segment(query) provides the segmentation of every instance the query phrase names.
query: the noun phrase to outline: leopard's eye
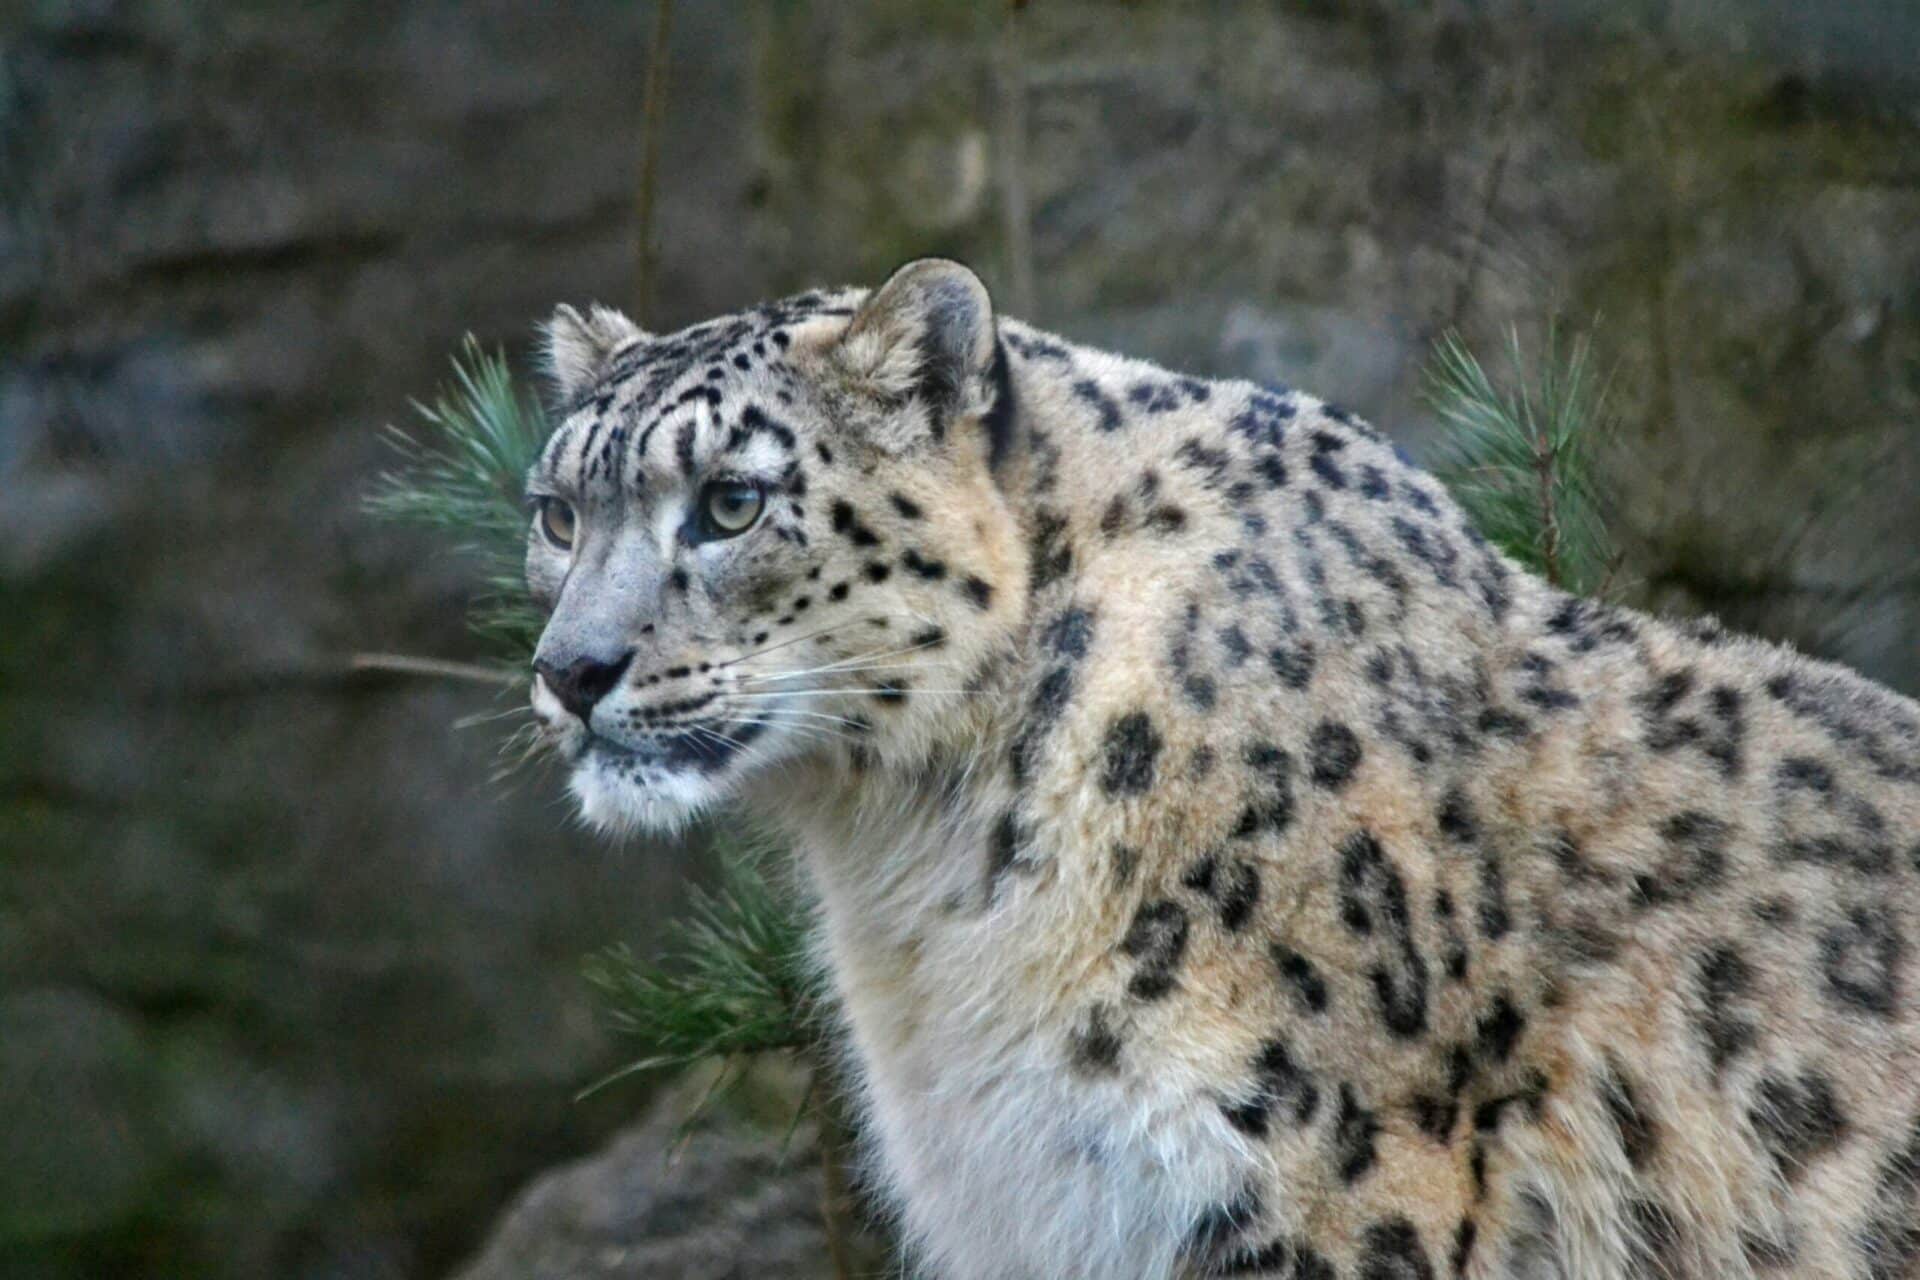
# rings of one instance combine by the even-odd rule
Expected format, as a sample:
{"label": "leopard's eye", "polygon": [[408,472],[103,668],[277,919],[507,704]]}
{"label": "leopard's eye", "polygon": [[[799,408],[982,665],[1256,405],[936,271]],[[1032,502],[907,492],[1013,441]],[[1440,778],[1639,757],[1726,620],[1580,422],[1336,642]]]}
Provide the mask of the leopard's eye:
{"label": "leopard's eye", "polygon": [[758,486],[737,480],[707,484],[700,497],[699,516],[703,534],[710,539],[726,538],[738,535],[751,527],[760,515],[765,503],[764,493]]}
{"label": "leopard's eye", "polygon": [[552,544],[562,550],[571,550],[577,529],[576,514],[572,506],[559,498],[544,497],[539,500],[537,521],[543,536]]}

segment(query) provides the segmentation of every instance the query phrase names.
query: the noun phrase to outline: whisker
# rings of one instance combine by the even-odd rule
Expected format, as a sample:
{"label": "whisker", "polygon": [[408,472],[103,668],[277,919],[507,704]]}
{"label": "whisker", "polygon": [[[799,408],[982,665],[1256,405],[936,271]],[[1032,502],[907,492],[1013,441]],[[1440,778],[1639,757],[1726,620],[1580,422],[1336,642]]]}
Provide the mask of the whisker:
{"label": "whisker", "polygon": [[456,730],[465,729],[500,720],[520,716],[531,716],[533,712],[530,706],[523,704],[498,711],[473,713],[455,720],[452,725]]}
{"label": "whisker", "polygon": [[788,680],[795,680],[826,675],[852,675],[894,671],[951,671],[957,669],[956,664],[942,663],[872,663],[843,669],[813,670],[799,670],[751,678],[741,681],[743,687]]}
{"label": "whisker", "polygon": [[953,668],[955,662],[892,662],[897,658],[902,658],[908,651],[896,652],[878,652],[843,662],[832,662],[823,666],[810,666],[777,672],[759,672],[743,677],[743,683],[752,683],[761,679],[792,679],[796,676],[835,676],[849,672],[865,672],[879,666],[919,666],[923,668]]}
{"label": "whisker", "polygon": [[769,721],[750,717],[738,717],[732,722],[736,724],[780,728],[799,735],[809,742],[829,742],[839,739],[850,739],[850,735],[818,725]]}
{"label": "whisker", "polygon": [[[838,622],[820,628],[738,656],[725,662],[714,664],[714,670],[725,669],[764,655],[819,637],[831,634],[836,631],[850,628],[853,624],[849,622]],[[926,624],[929,620],[919,615],[886,614],[882,615],[863,615],[863,619],[874,617],[883,617],[890,621],[896,620],[913,623]]]}
{"label": "whisker", "polygon": [[715,670],[724,669],[763,655],[774,652],[819,636],[830,634],[835,630],[845,627],[846,623],[838,623],[798,636],[792,637],[786,640],[714,665]]}
{"label": "whisker", "polygon": [[[800,735],[811,741],[831,741],[835,736],[822,724],[773,722],[761,716],[733,716],[728,723],[739,725],[754,723],[763,727],[779,727]],[[684,725],[672,725],[676,730],[742,750],[752,743],[742,743],[730,733],[706,723],[684,723]]]}
{"label": "whisker", "polygon": [[497,785],[524,768],[538,756],[551,750],[553,745],[538,723],[528,723],[502,739],[498,752],[498,764],[490,778]]}
{"label": "whisker", "polygon": [[[752,682],[795,678],[806,675],[843,671],[870,669],[872,665],[891,658],[901,657],[933,646],[941,642],[935,639],[918,644],[853,656],[811,668],[786,672],[764,673],[747,676],[746,680]],[[923,666],[934,664],[921,664],[907,664]],[[944,666],[952,664],[936,664]]]}
{"label": "whisker", "polygon": [[686,731],[716,743],[737,749],[744,749],[748,744],[741,742],[733,736],[703,725],[690,725]]}
{"label": "whisker", "polygon": [[[776,716],[797,718],[860,727],[861,722],[846,717],[799,708],[765,706],[748,709],[741,714],[727,716],[726,723],[739,723],[757,720],[764,721],[766,717]],[[662,725],[661,729],[676,732],[711,732],[705,724],[684,724]]]}
{"label": "whisker", "polygon": [[891,688],[847,688],[837,687],[806,689],[787,689],[771,691],[733,693],[728,697],[736,699],[767,699],[789,697],[822,696],[852,694],[917,693],[974,696],[982,696],[989,691],[970,689],[946,689],[915,686],[904,686]]}
{"label": "whisker", "polygon": [[[817,726],[790,724],[763,724],[762,727],[778,728],[794,734],[809,743],[825,743],[854,740],[853,736],[842,731],[832,730]],[[748,721],[742,723],[759,723]]]}
{"label": "whisker", "polygon": [[920,641],[916,643],[871,650],[862,653],[850,655],[823,665],[828,668],[852,664],[868,660],[900,656],[930,647],[940,642],[938,638]]}
{"label": "whisker", "polygon": [[749,709],[747,714],[756,715],[781,715],[831,721],[846,724],[857,724],[858,722],[847,717],[801,708],[761,705]]}
{"label": "whisker", "polygon": [[802,717],[839,723],[856,727],[868,727],[864,721],[856,718],[800,707],[789,707],[778,705],[760,705],[748,709],[748,714]]}

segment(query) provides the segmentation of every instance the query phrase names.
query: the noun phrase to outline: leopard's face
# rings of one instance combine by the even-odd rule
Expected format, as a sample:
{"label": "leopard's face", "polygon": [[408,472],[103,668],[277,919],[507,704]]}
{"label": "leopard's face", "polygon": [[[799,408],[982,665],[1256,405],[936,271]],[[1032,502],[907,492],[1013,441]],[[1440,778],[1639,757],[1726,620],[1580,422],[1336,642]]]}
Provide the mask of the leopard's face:
{"label": "leopard's face", "polygon": [[977,281],[954,264],[914,264],[871,297],[809,295],[663,337],[647,337],[613,312],[560,313],[549,330],[556,381],[572,406],[529,476],[528,584],[550,616],[536,653],[532,705],[549,741],[571,768],[570,786],[585,818],[599,827],[672,830],[782,764],[829,751],[857,761],[872,743],[930,740],[960,698],[964,672],[1005,634],[1015,533],[997,498],[984,419],[992,401],[992,321]]}

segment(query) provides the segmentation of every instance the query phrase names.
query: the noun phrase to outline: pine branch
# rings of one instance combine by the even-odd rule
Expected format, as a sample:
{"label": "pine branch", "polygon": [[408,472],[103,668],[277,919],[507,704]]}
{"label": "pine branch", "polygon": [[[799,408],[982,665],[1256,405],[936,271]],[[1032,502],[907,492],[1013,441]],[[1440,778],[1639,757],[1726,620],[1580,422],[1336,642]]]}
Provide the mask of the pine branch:
{"label": "pine branch", "polygon": [[585,977],[599,994],[606,1023],[615,1034],[644,1046],[648,1054],[593,1086],[588,1092],[635,1073],[775,1051],[810,1051],[822,1041],[826,1023],[820,1015],[827,998],[805,956],[806,921],[799,907],[767,878],[768,852],[736,843],[722,852],[720,883],[711,891],[695,890],[688,917],[670,924],[662,960],[641,960],[622,944],[590,958]]}
{"label": "pine branch", "polygon": [[833,1088],[832,1022],[824,1013],[831,998],[806,957],[807,921],[797,902],[767,879],[768,850],[736,844],[721,851],[721,882],[710,892],[695,891],[688,917],[669,925],[665,953],[659,961],[641,961],[625,946],[612,947],[589,959],[584,974],[598,994],[603,1019],[615,1034],[643,1046],[649,1052],[584,1090],[582,1097],[635,1074],[687,1067],[718,1059],[718,1070],[711,1085],[681,1119],[679,1143],[688,1140],[704,1114],[745,1079],[750,1057],[769,1052],[792,1054],[809,1069],[810,1084],[793,1117],[794,1128],[809,1114],[815,1119],[822,1186],[821,1213],[833,1275],[844,1278],[867,1271],[855,1266],[858,1195],[849,1176],[853,1145],[850,1119]]}
{"label": "pine branch", "polygon": [[[503,353],[487,353],[470,334],[453,360],[454,378],[430,403],[413,405],[426,427],[417,435],[390,426],[387,437],[403,461],[378,477],[365,505],[374,516],[447,534],[454,549],[477,562],[482,587],[469,612],[469,624],[504,669],[525,669],[543,625],[526,589],[522,566],[527,520],[521,496],[525,476],[549,434],[550,424],[539,404],[519,394]],[[419,659],[421,674],[437,660]]]}
{"label": "pine branch", "polygon": [[1614,559],[1596,479],[1596,460],[1613,435],[1614,424],[1593,371],[1590,342],[1578,337],[1564,351],[1552,329],[1536,366],[1530,369],[1516,330],[1509,330],[1508,354],[1516,382],[1512,389],[1500,389],[1454,331],[1447,332],[1437,344],[1424,378],[1423,397],[1446,429],[1436,471],[1484,535],[1502,550],[1562,588],[1586,595],[1602,591],[1610,582]]}

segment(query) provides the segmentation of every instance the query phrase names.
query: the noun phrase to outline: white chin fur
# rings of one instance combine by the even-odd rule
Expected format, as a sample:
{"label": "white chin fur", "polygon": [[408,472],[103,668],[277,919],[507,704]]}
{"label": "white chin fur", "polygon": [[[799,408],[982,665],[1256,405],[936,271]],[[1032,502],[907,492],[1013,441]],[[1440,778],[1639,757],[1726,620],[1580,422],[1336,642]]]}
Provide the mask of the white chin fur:
{"label": "white chin fur", "polygon": [[584,821],[601,832],[625,835],[637,831],[671,835],[685,828],[720,797],[717,789],[703,779],[690,774],[646,771],[640,779],[628,779],[589,754],[575,766],[568,783]]}

